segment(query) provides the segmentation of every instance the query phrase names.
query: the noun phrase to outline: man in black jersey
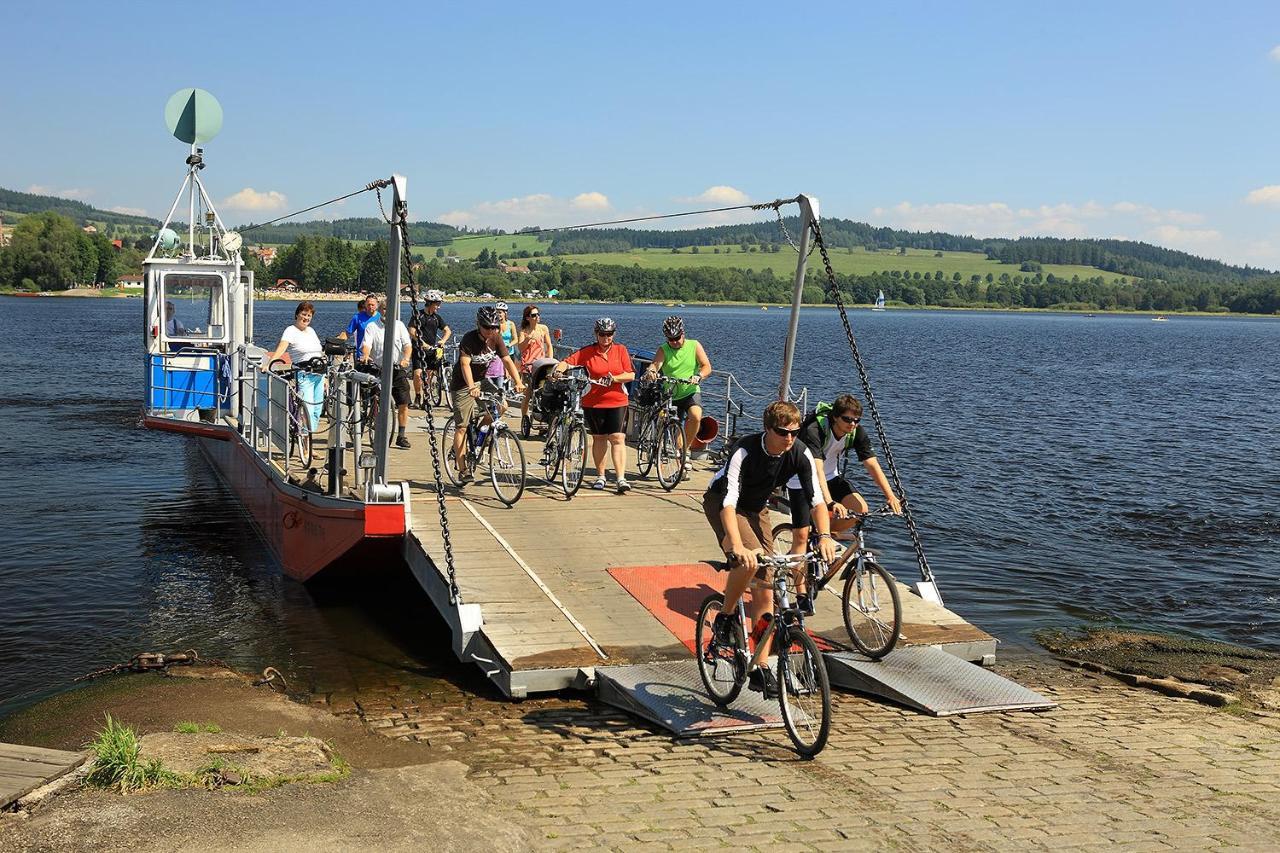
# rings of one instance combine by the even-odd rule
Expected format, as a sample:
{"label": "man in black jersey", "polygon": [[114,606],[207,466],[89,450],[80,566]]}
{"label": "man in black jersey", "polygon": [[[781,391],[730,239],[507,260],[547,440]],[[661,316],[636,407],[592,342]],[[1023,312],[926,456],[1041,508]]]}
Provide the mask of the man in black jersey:
{"label": "man in black jersey", "polygon": [[422,346],[415,346],[414,387],[417,405],[425,411],[425,391],[435,380],[435,374],[441,367],[443,348],[452,335],[452,330],[438,312],[444,296],[439,290],[432,289],[425,293],[425,310],[416,315],[414,324],[418,328]]}
{"label": "man in black jersey", "polygon": [[[819,538],[818,551],[829,563],[836,555],[830,532],[830,518],[817,477],[815,462],[805,445],[796,441],[800,428],[801,416],[796,406],[786,401],[776,401],[764,409],[764,432],[745,436],[737,442],[724,465],[713,477],[703,498],[704,512],[725,554],[733,565],[725,589],[723,611],[716,619],[715,632],[719,642],[728,642],[730,628],[739,599],[746,591],[757,568],[757,555],[774,551],[767,505],[768,498],[777,487],[798,475],[801,492],[811,508],[812,522]],[[772,591],[759,590],[753,594],[749,613],[755,621],[773,608]],[[771,674],[763,668],[758,676],[752,675],[752,686],[770,693]]]}

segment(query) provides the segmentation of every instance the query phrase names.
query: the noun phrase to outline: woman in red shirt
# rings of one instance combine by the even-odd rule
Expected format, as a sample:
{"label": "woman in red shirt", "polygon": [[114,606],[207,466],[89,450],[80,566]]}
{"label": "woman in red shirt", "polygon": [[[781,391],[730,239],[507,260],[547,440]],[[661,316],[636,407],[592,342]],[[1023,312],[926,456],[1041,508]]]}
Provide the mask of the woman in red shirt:
{"label": "woman in red shirt", "polygon": [[569,366],[584,367],[590,378],[607,380],[607,385],[592,385],[582,401],[587,430],[592,436],[592,453],[598,476],[591,488],[598,490],[606,489],[605,460],[606,446],[610,449],[617,482],[617,493],[622,494],[632,489],[625,477],[626,455],[624,420],[629,399],[623,384],[634,379],[635,375],[627,348],[614,342],[616,323],[609,317],[597,319],[595,327],[596,342],[580,349],[556,366],[555,373],[561,373]]}

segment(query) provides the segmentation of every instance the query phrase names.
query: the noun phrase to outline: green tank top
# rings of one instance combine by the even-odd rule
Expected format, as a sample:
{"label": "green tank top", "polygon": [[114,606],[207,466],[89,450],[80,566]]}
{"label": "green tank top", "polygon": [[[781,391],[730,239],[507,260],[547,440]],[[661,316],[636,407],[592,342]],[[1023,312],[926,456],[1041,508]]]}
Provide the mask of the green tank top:
{"label": "green tank top", "polygon": [[[678,350],[674,350],[667,342],[660,345],[664,358],[661,370],[663,375],[675,378],[685,378],[694,375],[699,370],[696,356],[698,341],[686,338],[685,344]],[[672,398],[676,400],[684,399],[697,391],[698,386],[691,383],[680,383],[676,388]]]}

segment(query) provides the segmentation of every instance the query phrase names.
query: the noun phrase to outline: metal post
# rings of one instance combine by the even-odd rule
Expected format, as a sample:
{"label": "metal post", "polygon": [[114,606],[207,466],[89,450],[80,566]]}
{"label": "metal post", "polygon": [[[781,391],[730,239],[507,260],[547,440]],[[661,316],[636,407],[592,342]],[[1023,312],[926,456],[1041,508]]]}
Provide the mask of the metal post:
{"label": "metal post", "polygon": [[383,320],[383,342],[380,410],[375,434],[376,448],[376,460],[374,474],[374,482],[379,485],[386,484],[387,457],[395,408],[391,393],[393,381],[395,331],[399,316],[399,301],[401,278],[401,263],[402,245],[400,229],[400,217],[406,201],[407,180],[404,176],[392,175],[393,194],[391,220],[391,235],[388,258],[387,310]]}
{"label": "metal post", "polygon": [[793,297],[778,394],[780,400],[790,400],[790,379],[793,360],[808,257],[811,238],[812,224],[818,220],[819,203],[817,199],[801,194],[797,198],[800,208],[800,231],[799,258],[794,282]]}
{"label": "metal post", "polygon": [[[195,198],[197,190],[194,182],[190,188],[189,205],[189,231],[188,254],[194,258],[194,224]],[[194,178],[196,170],[194,162],[189,164],[190,175]],[[191,149],[191,154],[193,158],[196,153],[196,145],[192,142]]]}

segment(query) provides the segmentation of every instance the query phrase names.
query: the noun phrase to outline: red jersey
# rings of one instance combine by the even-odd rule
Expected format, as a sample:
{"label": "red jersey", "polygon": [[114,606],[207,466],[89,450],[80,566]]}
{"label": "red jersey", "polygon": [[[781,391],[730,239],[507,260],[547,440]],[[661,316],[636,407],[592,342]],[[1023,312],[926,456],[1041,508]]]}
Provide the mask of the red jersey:
{"label": "red jersey", "polygon": [[[598,344],[591,344],[582,348],[564,360],[571,365],[584,367],[592,379],[632,372],[633,368],[627,349],[623,345],[614,343],[605,355]],[[614,408],[628,405],[629,399],[624,384],[616,383],[608,387],[592,385],[583,398],[582,405],[586,408]]]}

